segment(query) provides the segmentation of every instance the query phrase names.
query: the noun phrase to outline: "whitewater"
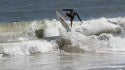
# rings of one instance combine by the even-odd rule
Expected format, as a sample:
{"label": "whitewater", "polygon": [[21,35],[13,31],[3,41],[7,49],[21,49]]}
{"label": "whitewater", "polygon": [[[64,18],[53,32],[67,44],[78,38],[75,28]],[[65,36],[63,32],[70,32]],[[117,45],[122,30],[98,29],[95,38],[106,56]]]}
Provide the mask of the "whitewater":
{"label": "whitewater", "polygon": [[[125,42],[125,17],[112,18],[108,18],[102,17],[102,18],[86,20],[83,20],[82,23],[78,21],[74,21],[73,24],[72,31],[68,33],[57,19],[48,20],[50,19],[27,21],[3,23],[0,24],[0,69],[3,70],[60,70],[58,69],[67,70],[106,70],[124,70],[125,68],[125,64],[124,59],[125,55],[125,46],[124,48]],[[69,25],[70,25],[70,21],[66,21]]]}

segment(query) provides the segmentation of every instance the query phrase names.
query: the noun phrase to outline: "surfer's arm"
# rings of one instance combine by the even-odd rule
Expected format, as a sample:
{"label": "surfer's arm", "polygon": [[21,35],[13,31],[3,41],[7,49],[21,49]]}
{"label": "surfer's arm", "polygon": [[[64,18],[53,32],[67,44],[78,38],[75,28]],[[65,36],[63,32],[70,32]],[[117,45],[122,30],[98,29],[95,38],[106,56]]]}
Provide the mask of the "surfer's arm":
{"label": "surfer's arm", "polygon": [[62,9],[62,11],[69,11],[73,12],[73,9]]}
{"label": "surfer's arm", "polygon": [[82,24],[83,23],[81,19],[78,14],[79,13],[75,13],[79,20],[79,22],[80,20]]}
{"label": "surfer's arm", "polygon": [[70,11],[74,9],[72,9],[62,9],[62,11]]}

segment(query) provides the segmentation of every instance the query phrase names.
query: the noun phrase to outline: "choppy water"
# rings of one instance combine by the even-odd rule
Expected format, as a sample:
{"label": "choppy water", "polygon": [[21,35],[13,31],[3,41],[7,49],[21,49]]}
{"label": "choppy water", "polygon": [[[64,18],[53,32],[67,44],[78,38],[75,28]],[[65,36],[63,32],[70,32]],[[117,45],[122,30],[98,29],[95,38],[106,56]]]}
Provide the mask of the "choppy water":
{"label": "choppy water", "polygon": [[107,17],[111,17],[124,16],[125,14],[125,1],[123,0],[79,0],[75,1],[65,0],[61,1],[63,0],[10,0],[12,1],[8,0],[0,0],[0,18],[1,16],[0,20],[1,22],[14,21],[21,21],[32,20],[43,19],[47,18],[52,19],[56,18],[55,11],[55,10],[65,8],[72,8],[76,9],[82,18],[83,19],[94,18]]}
{"label": "choppy water", "polygon": [[[3,70],[124,70],[125,68],[125,60],[124,62],[125,54],[125,23],[125,16],[124,18],[125,11],[124,7],[125,5],[125,1],[123,0],[84,0],[72,1],[62,0],[64,1],[58,0],[10,0],[0,0],[0,69]],[[75,8],[81,16],[83,23],[80,23],[76,18],[73,23],[72,32],[67,32],[56,18],[55,10],[59,9],[61,8]],[[70,26],[69,22],[70,21],[66,21]]]}

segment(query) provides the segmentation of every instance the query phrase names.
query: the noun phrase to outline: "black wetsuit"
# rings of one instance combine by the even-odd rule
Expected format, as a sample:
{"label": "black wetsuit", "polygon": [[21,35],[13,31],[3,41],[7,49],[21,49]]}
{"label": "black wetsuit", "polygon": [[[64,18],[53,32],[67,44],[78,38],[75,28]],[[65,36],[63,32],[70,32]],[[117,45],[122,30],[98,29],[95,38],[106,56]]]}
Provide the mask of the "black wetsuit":
{"label": "black wetsuit", "polygon": [[72,23],[74,18],[77,14],[76,12],[69,12],[71,13],[66,13],[66,17],[67,15],[70,19],[71,23],[71,27],[72,27]]}
{"label": "black wetsuit", "polygon": [[71,11],[68,13],[66,13],[66,17],[67,15],[70,19],[71,23],[71,27],[72,27],[72,23],[75,16],[77,15],[77,16],[81,22],[81,20],[79,16],[76,12],[73,11],[73,9],[62,9],[62,11]]}

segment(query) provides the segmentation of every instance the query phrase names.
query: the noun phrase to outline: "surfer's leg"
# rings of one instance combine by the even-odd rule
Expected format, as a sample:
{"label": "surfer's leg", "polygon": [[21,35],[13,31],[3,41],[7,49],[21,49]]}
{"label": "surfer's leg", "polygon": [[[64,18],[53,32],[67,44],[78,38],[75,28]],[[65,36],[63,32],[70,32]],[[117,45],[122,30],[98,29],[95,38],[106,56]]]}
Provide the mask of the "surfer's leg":
{"label": "surfer's leg", "polygon": [[72,26],[73,19],[70,19],[71,23],[70,26],[71,24],[71,28]]}
{"label": "surfer's leg", "polygon": [[72,26],[73,22],[72,24],[74,18],[73,15],[70,19],[71,23],[71,28]]}

